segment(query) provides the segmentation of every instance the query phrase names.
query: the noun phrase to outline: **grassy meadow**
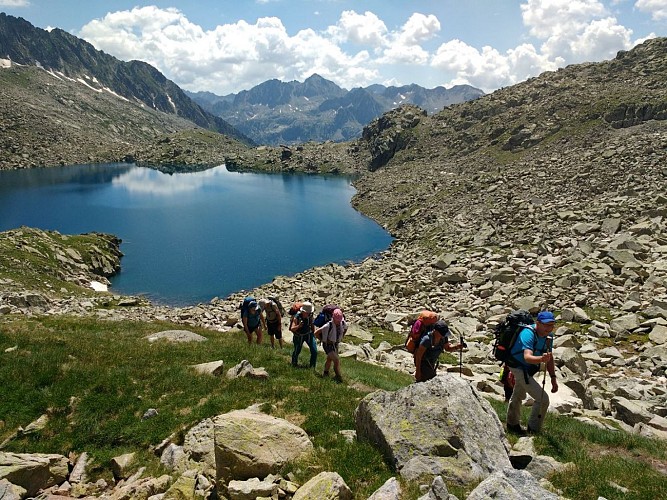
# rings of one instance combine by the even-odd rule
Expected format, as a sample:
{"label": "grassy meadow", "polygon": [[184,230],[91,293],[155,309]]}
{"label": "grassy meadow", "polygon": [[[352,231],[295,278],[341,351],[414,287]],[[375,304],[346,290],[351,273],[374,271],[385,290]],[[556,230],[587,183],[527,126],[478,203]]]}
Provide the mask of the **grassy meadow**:
{"label": "grassy meadow", "polygon": [[[220,333],[192,327],[186,328],[208,338],[207,342],[178,344],[161,341],[150,343],[143,338],[151,334],[184,326],[164,323],[115,322],[71,317],[2,317],[0,322],[0,443],[10,437],[20,425],[24,427],[45,413],[50,417],[46,429],[9,440],[4,451],[61,454],[88,452],[94,458],[88,476],[111,478],[109,461],[114,456],[133,451],[140,457],[136,466],[147,465],[149,474],[161,474],[159,459],[147,450],[172,434],[182,437],[189,428],[203,419],[259,403],[266,412],[301,426],[316,445],[313,455],[299,463],[287,464],[283,473],[292,472],[301,483],[325,469],[339,472],[358,499],[365,499],[394,474],[376,449],[365,443],[348,444],[338,431],[354,428],[353,413],[361,398],[376,389],[395,390],[412,383],[412,376],[353,360],[342,360],[344,383],[318,377],[325,357],[318,358],[318,371],[290,366],[291,345],[273,350],[267,345],[248,345],[242,332]],[[570,498],[644,499],[667,498],[666,454],[664,444],[619,432],[602,431],[569,418],[549,415],[545,434],[536,439],[538,451],[577,464],[576,472],[556,475],[551,481]],[[227,370],[246,358],[254,367],[265,367],[271,376],[267,381],[198,375],[190,365],[223,359]],[[375,345],[384,339],[395,345],[404,338],[375,330]],[[403,485],[409,499],[421,496],[416,485]],[[148,408],[156,408],[159,415],[143,421],[141,417]],[[452,485],[451,491],[463,499],[468,491]],[[504,420],[504,404],[493,403],[500,416]],[[307,365],[307,349],[302,353],[301,364]]]}

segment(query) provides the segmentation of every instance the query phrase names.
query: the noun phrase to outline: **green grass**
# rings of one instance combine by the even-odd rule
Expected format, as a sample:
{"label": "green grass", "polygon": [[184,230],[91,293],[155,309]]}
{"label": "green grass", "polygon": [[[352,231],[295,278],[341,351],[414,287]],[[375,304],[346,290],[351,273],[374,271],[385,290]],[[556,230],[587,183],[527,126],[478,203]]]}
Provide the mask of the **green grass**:
{"label": "green grass", "polygon": [[[122,453],[137,452],[136,468],[145,464],[152,475],[163,473],[158,459],[147,450],[173,433],[181,436],[202,419],[258,403],[266,413],[289,420],[307,431],[316,450],[304,460],[286,465],[282,473],[293,472],[300,483],[324,470],[334,470],[340,473],[357,498],[366,498],[394,474],[379,452],[368,443],[347,443],[339,431],[354,429],[354,411],[362,397],[376,389],[395,390],[412,382],[412,376],[345,358],[342,363],[344,383],[318,377],[324,359],[318,359],[318,371],[290,367],[290,348],[272,350],[267,346],[249,346],[241,332],[220,333],[197,328],[187,328],[208,338],[208,342],[183,344],[149,343],[142,337],[159,331],[184,327],[165,323],[114,322],[68,317],[27,318],[7,316],[0,318],[0,442],[45,413],[51,418],[44,431],[9,441],[5,451],[39,453],[89,452],[94,460],[88,472],[93,477],[111,478],[109,459]],[[569,418],[548,414],[544,433],[534,440],[539,452],[576,465],[576,471],[554,475],[551,482],[569,498],[594,499],[601,495],[610,500],[667,498],[667,454],[664,443],[621,432],[605,431]],[[268,370],[270,378],[265,381],[196,375],[189,365],[222,359],[227,369],[245,359]],[[374,328],[375,344],[385,340],[394,345],[404,342],[403,336]],[[416,484],[402,484],[408,500],[420,496]],[[148,408],[158,408],[158,416],[144,421],[140,418]],[[491,401],[503,421],[507,405]],[[458,358],[449,354],[441,360],[455,364]],[[612,483],[629,490],[622,494]],[[307,353],[302,353],[302,363],[306,362]]]}
{"label": "green grass", "polygon": [[[564,463],[575,463],[575,471],[569,470],[554,475],[550,480],[557,488],[561,489],[565,497],[583,500],[596,500],[600,495],[609,500],[650,500],[667,497],[667,448],[663,442],[620,431],[604,430],[574,419],[549,413],[546,418],[542,433],[535,437],[534,443],[538,453],[551,456]],[[504,423],[507,405],[496,401],[490,402]],[[523,422],[527,420],[529,411],[525,406],[522,410]],[[516,438],[509,434],[510,441],[515,442]],[[625,492],[614,485],[627,489]]]}
{"label": "green grass", "polygon": [[[354,410],[365,395],[377,389],[395,390],[412,382],[410,375],[347,359],[342,361],[343,385],[319,377],[324,358],[318,358],[318,372],[305,368],[294,369],[289,365],[291,348],[271,350],[268,345],[250,347],[240,332],[222,333],[195,328],[187,328],[209,338],[207,342],[180,344],[162,342],[148,343],[143,337],[162,330],[184,328],[176,325],[152,323],[108,322],[91,319],[60,317],[33,318],[5,317],[0,320],[0,402],[0,442],[44,413],[49,414],[49,424],[42,432],[11,440],[4,450],[31,453],[50,453],[89,452],[94,460],[91,470],[93,476],[110,477],[108,465],[113,456],[133,451],[139,452],[151,471],[159,471],[158,459],[147,453],[148,448],[176,432],[182,433],[205,418],[262,402],[266,412],[287,419],[303,428],[311,437],[316,450],[306,463],[290,465],[302,482],[324,470],[337,470],[359,498],[365,498],[393,474],[379,452],[369,445],[347,444],[338,431],[354,428]],[[196,375],[189,365],[223,359],[227,370],[246,358],[256,367],[265,367],[271,376],[265,381]],[[141,417],[148,408],[157,408],[159,415],[143,421]],[[18,348],[9,352],[3,352],[14,345]]]}

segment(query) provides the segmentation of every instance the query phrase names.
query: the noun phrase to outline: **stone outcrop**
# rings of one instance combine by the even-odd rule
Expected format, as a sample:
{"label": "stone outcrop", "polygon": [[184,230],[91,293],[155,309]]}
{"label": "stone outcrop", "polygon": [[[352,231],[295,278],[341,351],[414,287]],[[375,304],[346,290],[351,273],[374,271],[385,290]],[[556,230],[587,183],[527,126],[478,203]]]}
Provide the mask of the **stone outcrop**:
{"label": "stone outcrop", "polygon": [[232,479],[248,479],[254,477],[263,477],[276,472],[287,462],[310,452],[313,448],[311,441],[303,430],[284,420],[254,411],[238,410],[216,417],[214,424],[215,458],[217,472],[216,477],[225,483]]}
{"label": "stone outcrop", "polygon": [[445,479],[465,484],[484,478],[494,471],[511,466],[508,457],[509,447],[500,421],[488,402],[467,382],[453,375],[445,374],[424,383],[414,384],[391,394],[383,391],[372,393],[364,398],[355,412],[355,421],[358,438],[376,444],[396,470],[406,479],[416,479],[425,474],[433,476],[441,475]]}
{"label": "stone outcrop", "polygon": [[542,500],[561,500],[560,496],[545,490],[533,476],[527,472],[519,470],[509,469],[503,469],[495,472],[479,484],[467,498],[467,500],[485,500],[492,498],[502,500],[532,500],[538,498]]}
{"label": "stone outcrop", "polygon": [[340,475],[335,472],[325,472],[320,473],[311,479],[298,489],[292,500],[352,500],[353,494]]}
{"label": "stone outcrop", "polygon": [[24,489],[28,496],[34,496],[39,491],[64,482],[68,475],[68,458],[61,455],[51,454],[36,454],[8,453],[0,451],[0,479],[5,479],[11,483]]}

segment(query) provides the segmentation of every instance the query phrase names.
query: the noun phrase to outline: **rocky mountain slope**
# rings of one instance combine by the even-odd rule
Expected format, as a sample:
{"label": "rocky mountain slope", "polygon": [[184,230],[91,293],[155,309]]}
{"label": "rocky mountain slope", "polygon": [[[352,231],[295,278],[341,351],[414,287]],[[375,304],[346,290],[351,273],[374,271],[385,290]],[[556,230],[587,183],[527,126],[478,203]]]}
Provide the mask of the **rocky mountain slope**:
{"label": "rocky mountain slope", "polygon": [[[0,95],[3,121],[3,139],[15,143],[35,145],[41,143],[41,157],[27,152],[30,165],[54,165],[65,156],[48,152],[52,144],[77,144],[87,142],[70,159],[77,161],[107,161],[127,149],[123,144],[137,145],[158,133],[167,133],[196,126],[224,134],[246,144],[253,143],[222,119],[205,111],[184,94],[180,88],[150,65],[139,61],[124,62],[95,49],[92,45],[59,29],[48,31],[36,28],[25,20],[0,13],[0,75],[3,91]],[[94,130],[88,135],[87,121],[93,123]],[[8,150],[11,154],[17,146],[10,144]],[[66,128],[58,139],[58,129]],[[59,121],[62,113],[66,127]],[[105,132],[110,134],[109,140],[104,138]]]}
{"label": "rocky mountain slope", "polygon": [[397,87],[387,87],[380,85],[346,90],[314,73],[302,83],[296,81],[282,82],[274,79],[262,83],[249,90],[221,97],[209,92],[187,93],[205,109],[223,118],[259,144],[273,145],[302,143],[311,141],[320,142],[330,140],[338,142],[350,140],[359,137],[364,126],[385,112],[404,104],[416,104],[429,113],[437,112],[446,106],[471,100],[483,95],[482,91],[466,85],[458,86],[448,89],[441,87],[426,89],[417,85]]}

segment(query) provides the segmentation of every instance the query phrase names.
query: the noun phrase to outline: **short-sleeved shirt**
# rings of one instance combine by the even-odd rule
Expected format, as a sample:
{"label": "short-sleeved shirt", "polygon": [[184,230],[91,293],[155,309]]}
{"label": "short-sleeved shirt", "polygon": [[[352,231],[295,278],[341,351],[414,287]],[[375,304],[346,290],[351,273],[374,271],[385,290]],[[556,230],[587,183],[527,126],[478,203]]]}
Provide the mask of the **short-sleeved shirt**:
{"label": "short-sleeved shirt", "polygon": [[429,333],[424,335],[421,339],[419,345],[425,347],[426,350],[422,359],[428,360],[431,364],[435,363],[438,359],[440,355],[444,350],[445,344],[449,342],[450,332],[443,336],[442,341],[438,344],[432,345],[433,341],[434,333],[435,332],[431,331]]}
{"label": "short-sleeved shirt", "polygon": [[247,317],[247,323],[249,331],[254,331],[260,325],[261,319],[261,314],[259,308],[256,307],[254,315],[250,310],[244,311],[243,310],[242,317]]}
{"label": "short-sleeved shirt", "polygon": [[347,323],[343,319],[340,324],[341,325],[336,325],[331,321],[324,325],[321,335],[323,335],[321,339],[323,343],[330,342],[337,343],[341,341],[345,334],[348,328]]}
{"label": "short-sleeved shirt", "polygon": [[515,360],[523,367],[536,366],[526,362],[523,354],[525,349],[532,350],[534,355],[539,356],[547,352],[547,340],[549,337],[553,337],[553,334],[543,337],[538,336],[534,329],[535,329],[535,324],[530,327],[522,328],[512,349],[512,354]]}

